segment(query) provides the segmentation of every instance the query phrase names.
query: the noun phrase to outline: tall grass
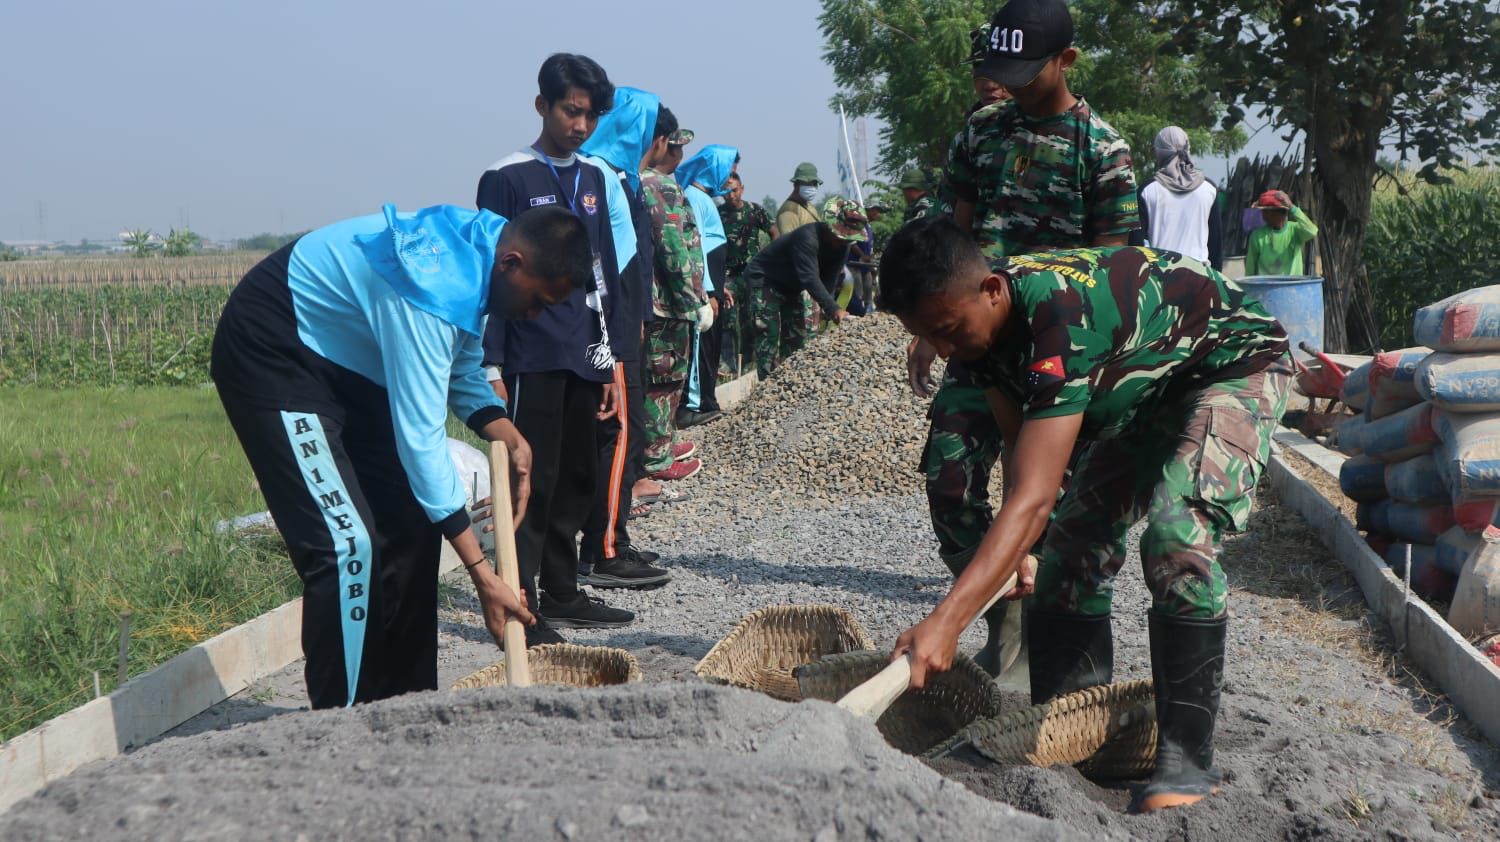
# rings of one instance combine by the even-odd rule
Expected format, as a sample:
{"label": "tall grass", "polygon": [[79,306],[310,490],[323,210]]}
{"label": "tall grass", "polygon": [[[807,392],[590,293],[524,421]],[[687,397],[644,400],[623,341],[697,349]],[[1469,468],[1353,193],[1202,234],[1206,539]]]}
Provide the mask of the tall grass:
{"label": "tall grass", "polygon": [[1487,169],[1457,174],[1454,185],[1413,187],[1407,195],[1387,186],[1375,195],[1363,255],[1375,301],[1375,311],[1381,327],[1381,344],[1385,349],[1411,346],[1413,315],[1417,309],[1456,293],[1484,285],[1500,283],[1500,172]]}
{"label": "tall grass", "polygon": [[210,389],[56,390],[0,387],[0,740],[7,739],[92,697],[95,670],[106,694],[115,684],[121,613],[132,613],[129,674],[136,675],[194,644],[293,598],[301,590],[278,538],[216,533],[214,525],[222,519],[265,509],[254,478]]}

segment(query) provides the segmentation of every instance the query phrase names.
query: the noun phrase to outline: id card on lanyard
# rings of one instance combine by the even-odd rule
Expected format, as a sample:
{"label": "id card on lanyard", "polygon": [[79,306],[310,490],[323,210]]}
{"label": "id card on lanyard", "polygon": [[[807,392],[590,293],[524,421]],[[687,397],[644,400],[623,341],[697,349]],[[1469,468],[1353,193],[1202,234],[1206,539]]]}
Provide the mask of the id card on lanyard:
{"label": "id card on lanyard", "polygon": [[[609,344],[609,339],[604,310],[604,299],[609,295],[602,268],[601,254],[591,243],[592,269],[594,287],[586,296],[587,305],[598,315],[601,335],[601,341],[590,346],[586,352],[591,364],[602,370],[613,368],[615,362]],[[553,163],[551,157],[537,147],[533,147],[552,173],[558,185],[559,193],[569,210],[583,222],[583,217],[578,213],[577,200],[581,184],[582,162],[575,159],[576,168],[572,196],[567,195],[561,174]]]}

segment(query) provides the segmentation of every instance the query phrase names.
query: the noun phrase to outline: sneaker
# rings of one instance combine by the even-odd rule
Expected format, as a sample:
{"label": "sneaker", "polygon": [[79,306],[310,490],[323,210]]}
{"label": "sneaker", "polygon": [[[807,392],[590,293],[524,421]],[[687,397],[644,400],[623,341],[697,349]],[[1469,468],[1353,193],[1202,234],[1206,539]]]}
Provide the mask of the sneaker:
{"label": "sneaker", "polygon": [[593,570],[586,580],[587,584],[597,588],[644,588],[660,586],[669,581],[671,577],[669,571],[649,565],[641,560],[639,555],[628,552],[612,558],[599,559],[593,566]]}
{"label": "sneaker", "polygon": [[539,619],[535,626],[525,627],[525,641],[528,649],[541,645],[566,643],[566,639],[561,636],[545,619]]}
{"label": "sneaker", "polygon": [[721,410],[712,410],[701,412],[688,410],[679,412],[676,416],[676,425],[680,430],[709,423],[723,416]]}
{"label": "sneaker", "polygon": [[627,546],[625,549],[625,555],[638,559],[641,562],[647,564],[654,564],[660,560],[660,554],[650,551],[639,550],[633,546]]}
{"label": "sneaker", "polygon": [[691,441],[684,440],[676,443],[671,446],[671,452],[674,461],[682,461],[692,457],[696,454],[697,450],[696,444]]}
{"label": "sneaker", "polygon": [[619,628],[634,622],[635,616],[631,611],[610,607],[600,599],[581,594],[571,602],[564,603],[553,600],[549,595],[543,594],[540,605],[540,613],[545,622],[556,628],[582,629]]}
{"label": "sneaker", "polygon": [[664,482],[683,480],[696,474],[702,467],[701,459],[691,458],[686,460],[673,463],[669,468],[649,474],[652,479]]}

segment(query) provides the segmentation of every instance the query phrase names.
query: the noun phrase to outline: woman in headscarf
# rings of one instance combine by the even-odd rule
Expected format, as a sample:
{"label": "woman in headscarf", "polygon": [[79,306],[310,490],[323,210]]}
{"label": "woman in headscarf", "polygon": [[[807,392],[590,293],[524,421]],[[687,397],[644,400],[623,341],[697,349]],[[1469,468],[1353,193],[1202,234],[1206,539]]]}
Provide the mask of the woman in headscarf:
{"label": "woman in headscarf", "polygon": [[1160,130],[1153,143],[1157,172],[1140,192],[1141,233],[1144,241],[1131,243],[1184,254],[1219,269],[1223,267],[1220,218],[1216,205],[1217,191],[1191,159],[1189,138],[1184,130],[1174,125]]}

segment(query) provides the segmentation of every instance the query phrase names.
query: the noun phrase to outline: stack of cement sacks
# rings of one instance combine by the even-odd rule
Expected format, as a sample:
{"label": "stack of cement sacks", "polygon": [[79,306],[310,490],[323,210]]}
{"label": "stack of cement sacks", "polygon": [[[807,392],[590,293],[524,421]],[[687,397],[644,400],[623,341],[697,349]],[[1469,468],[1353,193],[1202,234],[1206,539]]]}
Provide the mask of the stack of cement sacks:
{"label": "stack of cement sacks", "polygon": [[1342,399],[1362,413],[1340,424],[1334,436],[1335,446],[1352,457],[1345,462],[1339,479],[1345,494],[1358,503],[1357,521],[1371,545],[1400,576],[1410,558],[1412,589],[1429,601],[1449,603],[1448,622],[1469,638],[1500,630],[1500,285],[1459,294],[1417,311],[1413,333],[1421,346],[1381,354],[1348,376]]}

